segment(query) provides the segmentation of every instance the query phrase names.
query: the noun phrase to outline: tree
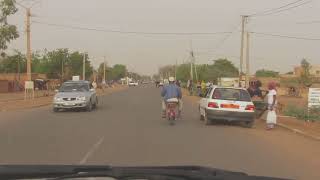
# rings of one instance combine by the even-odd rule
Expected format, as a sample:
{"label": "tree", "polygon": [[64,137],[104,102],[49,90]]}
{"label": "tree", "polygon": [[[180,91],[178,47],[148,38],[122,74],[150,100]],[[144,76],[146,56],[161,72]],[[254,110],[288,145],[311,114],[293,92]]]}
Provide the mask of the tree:
{"label": "tree", "polygon": [[125,65],[120,64],[116,64],[116,66],[115,64],[111,70],[111,77],[108,79],[113,80],[119,80],[124,77],[125,77],[126,73],[127,73],[127,69]]}
{"label": "tree", "polygon": [[19,37],[18,31],[17,30],[17,26],[8,24],[7,20],[8,16],[12,15],[17,12],[17,8],[15,6],[15,0],[2,0],[0,3],[0,46],[0,50],[1,56],[4,56],[3,50],[7,49],[7,43]]}
{"label": "tree", "polygon": [[15,51],[13,55],[7,56],[9,55],[4,56],[1,62],[0,63],[0,72],[3,73],[21,73],[26,72],[26,68],[25,64],[26,60],[24,55],[20,52],[19,51]]}
{"label": "tree", "polygon": [[257,70],[255,74],[256,74],[256,77],[277,77],[279,76],[279,72],[274,71],[270,70],[260,69],[262,70]]}
{"label": "tree", "polygon": [[302,71],[301,75],[300,80],[303,85],[308,87],[311,86],[312,82],[310,72],[311,66],[309,62],[305,59],[302,59],[301,64]]}

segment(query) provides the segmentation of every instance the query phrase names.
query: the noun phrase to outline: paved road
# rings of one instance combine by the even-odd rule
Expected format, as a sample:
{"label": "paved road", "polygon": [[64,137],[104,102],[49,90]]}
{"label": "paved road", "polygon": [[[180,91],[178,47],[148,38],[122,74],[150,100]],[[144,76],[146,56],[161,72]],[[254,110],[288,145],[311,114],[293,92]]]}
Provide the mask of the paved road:
{"label": "paved road", "polygon": [[102,97],[102,104],[95,112],[70,112],[52,113],[50,107],[45,107],[15,112],[0,112],[0,163],[5,164],[98,164],[125,165],[202,165],[231,170],[243,171],[255,175],[265,175],[283,177],[288,177],[296,179],[320,179],[320,143],[294,134],[281,129],[273,131],[265,131],[261,123],[257,124],[255,128],[251,129],[227,125],[204,126],[198,117],[196,105],[185,99],[183,118],[176,126],[169,126],[167,122],[160,118],[160,106],[159,89],[147,85],[147,87],[133,87],[123,91]]}

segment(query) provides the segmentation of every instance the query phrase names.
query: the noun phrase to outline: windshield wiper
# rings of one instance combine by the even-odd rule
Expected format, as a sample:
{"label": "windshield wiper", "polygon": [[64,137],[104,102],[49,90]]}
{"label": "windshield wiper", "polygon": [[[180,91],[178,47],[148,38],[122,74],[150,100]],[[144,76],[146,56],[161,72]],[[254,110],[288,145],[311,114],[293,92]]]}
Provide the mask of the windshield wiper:
{"label": "windshield wiper", "polygon": [[67,179],[93,177],[112,177],[116,179],[139,179],[143,178],[152,180],[167,179],[178,180],[182,179],[199,180],[231,180],[235,179],[244,180],[284,180],[284,179],[268,177],[250,176],[241,172],[235,172],[197,166],[170,166],[148,167],[123,167],[101,166],[91,165],[85,166],[81,165],[77,166],[69,165],[5,165],[0,167],[0,179],[18,179],[42,178]]}

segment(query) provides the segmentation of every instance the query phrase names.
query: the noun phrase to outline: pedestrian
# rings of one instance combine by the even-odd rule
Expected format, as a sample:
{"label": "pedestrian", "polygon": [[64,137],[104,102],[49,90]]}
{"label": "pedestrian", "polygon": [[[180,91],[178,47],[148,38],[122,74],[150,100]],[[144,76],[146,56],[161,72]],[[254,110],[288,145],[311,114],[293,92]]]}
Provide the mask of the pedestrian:
{"label": "pedestrian", "polygon": [[197,95],[200,96],[202,92],[201,91],[201,82],[200,79],[197,83]]}
{"label": "pedestrian", "polygon": [[202,80],[201,85],[201,90],[202,90],[201,94],[204,95],[206,92],[206,84],[204,80]]}
{"label": "pedestrian", "polygon": [[276,110],[277,104],[277,98],[276,83],[272,81],[268,85],[268,91],[267,98],[268,106],[267,121],[266,119],[267,125],[267,130],[270,130],[274,128],[276,124],[277,120]]}
{"label": "pedestrian", "polygon": [[92,87],[95,89],[97,89],[97,84],[95,80],[92,82]]}

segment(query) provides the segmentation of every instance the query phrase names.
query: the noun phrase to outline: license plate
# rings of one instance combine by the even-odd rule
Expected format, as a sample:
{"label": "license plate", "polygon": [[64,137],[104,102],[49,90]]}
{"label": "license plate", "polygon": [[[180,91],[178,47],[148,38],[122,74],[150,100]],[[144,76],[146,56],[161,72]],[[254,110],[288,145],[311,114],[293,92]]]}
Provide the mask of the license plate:
{"label": "license plate", "polygon": [[228,108],[235,109],[239,109],[240,106],[235,104],[221,104],[221,108]]}
{"label": "license plate", "polygon": [[73,106],[75,104],[73,103],[64,103],[65,106]]}

